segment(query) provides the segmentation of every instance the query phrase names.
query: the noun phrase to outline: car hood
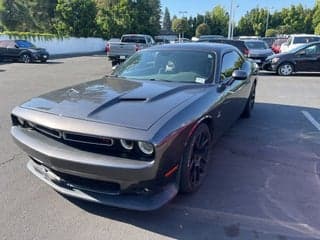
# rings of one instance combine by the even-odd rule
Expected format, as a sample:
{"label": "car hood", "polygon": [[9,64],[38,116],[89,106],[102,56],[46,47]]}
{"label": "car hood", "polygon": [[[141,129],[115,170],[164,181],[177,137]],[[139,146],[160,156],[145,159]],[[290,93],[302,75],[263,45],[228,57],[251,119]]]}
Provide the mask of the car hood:
{"label": "car hood", "polygon": [[99,122],[143,130],[147,130],[167,113],[171,111],[179,105],[191,98],[204,93],[204,85],[198,84],[190,84],[154,81],[135,81],[119,78],[105,77],[105,78],[81,84],[76,86],[54,91],[32,99],[21,105],[21,107],[31,109],[61,116]]}
{"label": "car hood", "polygon": [[270,56],[265,60],[272,60],[274,58],[281,58],[279,59],[283,58],[287,58],[289,56],[294,54],[289,52],[285,52],[283,53],[275,54],[271,56]]}
{"label": "car hood", "polygon": [[260,57],[264,56],[263,57],[272,55],[273,53],[274,52],[270,49],[250,49],[249,52],[249,56],[247,57]]}
{"label": "car hood", "polygon": [[46,49],[42,48],[29,48],[28,50],[32,52],[47,52]]}

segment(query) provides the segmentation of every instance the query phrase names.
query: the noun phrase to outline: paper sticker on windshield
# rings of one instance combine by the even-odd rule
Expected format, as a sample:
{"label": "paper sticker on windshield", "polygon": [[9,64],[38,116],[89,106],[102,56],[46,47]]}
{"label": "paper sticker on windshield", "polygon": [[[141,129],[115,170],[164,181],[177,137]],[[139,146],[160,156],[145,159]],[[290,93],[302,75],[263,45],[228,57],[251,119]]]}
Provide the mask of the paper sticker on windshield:
{"label": "paper sticker on windshield", "polygon": [[208,59],[212,59],[214,57],[210,54],[208,54]]}
{"label": "paper sticker on windshield", "polygon": [[195,82],[198,83],[204,84],[206,79],[204,78],[196,77]]}

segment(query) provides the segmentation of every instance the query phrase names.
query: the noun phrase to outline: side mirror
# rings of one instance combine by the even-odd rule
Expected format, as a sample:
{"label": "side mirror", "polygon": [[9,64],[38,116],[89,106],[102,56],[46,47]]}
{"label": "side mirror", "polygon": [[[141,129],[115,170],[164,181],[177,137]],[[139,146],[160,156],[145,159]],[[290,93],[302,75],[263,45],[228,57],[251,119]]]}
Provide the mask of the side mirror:
{"label": "side mirror", "polygon": [[302,56],[306,55],[306,51],[304,50],[301,51],[297,53],[298,56]]}
{"label": "side mirror", "polygon": [[247,75],[246,71],[240,70],[234,70],[232,74],[232,78],[235,80],[246,80],[248,77],[248,73]]}
{"label": "side mirror", "polygon": [[15,48],[19,49],[18,48],[20,47],[16,44],[15,43]]}

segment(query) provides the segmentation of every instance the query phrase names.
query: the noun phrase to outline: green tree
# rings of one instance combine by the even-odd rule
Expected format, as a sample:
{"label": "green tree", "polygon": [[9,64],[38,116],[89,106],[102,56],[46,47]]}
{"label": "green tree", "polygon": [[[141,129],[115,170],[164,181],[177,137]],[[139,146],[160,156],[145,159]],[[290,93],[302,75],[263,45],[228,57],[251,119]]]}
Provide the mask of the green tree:
{"label": "green tree", "polygon": [[312,23],[314,28],[316,29],[318,26],[320,22],[320,0],[317,0],[316,5],[314,11]]}
{"label": "green tree", "polygon": [[171,30],[172,23],[171,20],[169,11],[167,7],[165,9],[163,20],[163,29],[168,31]]}
{"label": "green tree", "polygon": [[211,34],[213,34],[227,36],[228,30],[229,15],[228,14],[224,8],[219,5],[215,7],[214,7],[212,11],[211,12],[211,19],[212,23],[210,27],[211,29]]}
{"label": "green tree", "polygon": [[181,34],[183,35],[188,29],[188,23],[186,19],[185,18],[181,18],[179,19],[175,19],[172,23],[172,30],[180,35]]}
{"label": "green tree", "polygon": [[2,0],[1,20],[1,22],[5,27],[7,29],[11,31],[28,31],[35,28],[34,24],[35,25],[30,17],[31,16],[27,14],[29,10],[28,9],[27,5],[22,1],[8,0]]}
{"label": "green tree", "polygon": [[315,28],[315,33],[314,31],[315,34],[320,35],[320,22]]}
{"label": "green tree", "polygon": [[203,23],[199,25],[196,29],[196,37],[198,37],[202,35],[207,35],[211,33],[210,28],[207,24]]}
{"label": "green tree", "polygon": [[54,11],[56,4],[56,0],[31,0],[27,1],[23,0],[0,0],[0,23],[7,29],[13,31],[18,31],[41,32],[51,32],[54,30],[52,26],[53,26],[52,21],[54,17]]}
{"label": "green tree", "polygon": [[312,16],[310,10],[306,9],[303,8],[302,4],[298,4],[297,6],[293,5],[289,7],[291,8],[283,8],[281,12],[283,20],[283,25],[291,26],[290,27],[290,32],[288,33],[310,33],[311,30],[313,33],[312,24]]}
{"label": "green tree", "polygon": [[91,0],[58,0],[56,7],[56,21],[55,26],[58,33],[64,35],[68,35],[78,37],[88,37],[95,36],[97,32],[96,17],[97,11],[95,2]]}
{"label": "green tree", "polygon": [[275,29],[271,28],[268,28],[265,35],[267,36],[265,37],[274,37],[278,35],[279,33],[279,31]]}
{"label": "green tree", "polygon": [[57,0],[30,0],[25,2],[29,3],[28,4],[29,14],[30,14],[32,19],[33,19],[38,31],[45,32],[53,32],[54,30],[53,23],[55,15],[55,9],[57,4]]}
{"label": "green tree", "polygon": [[106,38],[113,37],[119,37],[125,33],[143,33],[152,35],[156,35],[160,30],[161,27],[160,24],[161,13],[160,2],[159,0],[138,0],[134,1],[130,0],[108,0],[100,1],[96,0],[98,10],[97,17],[97,23],[100,29],[102,36]]}

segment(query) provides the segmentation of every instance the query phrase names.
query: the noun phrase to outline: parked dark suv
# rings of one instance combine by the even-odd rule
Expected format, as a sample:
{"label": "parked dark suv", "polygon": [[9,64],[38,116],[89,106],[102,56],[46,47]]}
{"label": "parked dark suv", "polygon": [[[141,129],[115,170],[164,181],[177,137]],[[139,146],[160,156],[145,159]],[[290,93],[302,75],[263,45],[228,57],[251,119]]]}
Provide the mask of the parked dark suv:
{"label": "parked dark suv", "polygon": [[260,68],[265,59],[269,56],[273,54],[272,50],[268,48],[267,44],[264,41],[260,40],[241,40],[221,39],[212,39],[207,41],[208,42],[221,43],[232,45],[238,48],[244,55],[246,57],[259,65]]}
{"label": "parked dark suv", "polygon": [[26,63],[30,63],[36,61],[46,62],[49,58],[49,54],[45,49],[41,48],[36,48],[33,44],[28,41],[24,40],[0,40],[0,60],[9,60],[20,61]]}
{"label": "parked dark suv", "polygon": [[315,42],[303,45],[302,45],[283,53],[273,55],[267,58],[263,65],[263,69],[269,71],[275,71],[278,75],[287,76],[292,74],[295,72],[301,72],[299,71],[307,72],[320,72],[320,42]]}

